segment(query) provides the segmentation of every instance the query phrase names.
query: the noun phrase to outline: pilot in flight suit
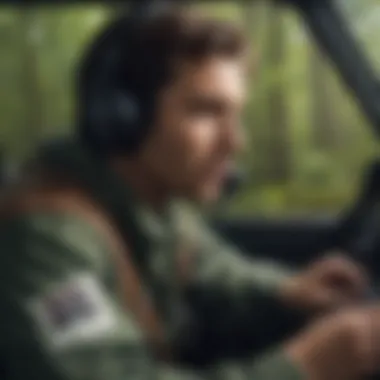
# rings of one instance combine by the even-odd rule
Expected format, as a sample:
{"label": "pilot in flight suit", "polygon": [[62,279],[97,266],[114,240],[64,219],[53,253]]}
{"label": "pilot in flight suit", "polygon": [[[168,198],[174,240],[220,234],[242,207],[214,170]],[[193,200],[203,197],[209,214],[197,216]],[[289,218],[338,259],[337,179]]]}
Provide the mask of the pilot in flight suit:
{"label": "pilot in flight suit", "polygon": [[[189,117],[212,118],[221,122],[215,129],[212,123],[183,130],[186,126],[177,125],[175,137],[163,137],[162,132],[148,130],[146,118],[157,90],[166,74],[161,65],[173,60],[188,59],[191,64],[202,64],[208,56],[216,57],[205,70],[208,79],[215,73],[235,77],[240,48],[236,32],[222,23],[177,13],[153,17],[131,32],[130,21],[123,19],[111,25],[98,41],[90,56],[106,63],[85,64],[87,80],[99,79],[98,87],[88,84],[88,94],[84,90],[83,113],[76,137],[42,150],[19,184],[9,189],[2,199],[0,238],[1,366],[4,380],[33,379],[57,380],[198,379],[306,380],[309,367],[301,368],[282,346],[259,354],[249,351],[255,338],[248,331],[261,329],[251,325],[257,316],[285,307],[287,301],[296,309],[309,302],[311,307],[333,301],[320,278],[330,267],[321,265],[300,275],[268,262],[250,261],[211,232],[195,212],[184,206],[185,192],[193,186],[188,180],[198,169],[201,161],[191,160],[177,172],[182,155],[191,151],[188,144],[198,147],[216,138],[226,151],[230,150],[231,130],[223,131],[224,115],[233,104],[225,103],[211,92],[203,100],[192,97],[187,113],[195,112],[201,115]],[[108,89],[125,81],[136,98],[145,104],[137,124],[113,107],[126,100]],[[167,181],[165,201],[155,208],[150,186],[139,186],[157,164],[161,167],[154,173]],[[190,70],[185,86],[206,84],[201,68],[197,74]],[[120,43],[115,54],[122,70],[115,69],[108,43],[113,45],[115,40]],[[202,351],[212,350],[210,363],[199,365]],[[232,351],[241,344],[247,346],[245,354],[238,358]],[[171,112],[181,108],[174,103],[182,98],[177,94],[169,103]],[[219,170],[210,169],[207,179],[219,178]],[[89,99],[98,107],[103,106],[108,109],[89,110]],[[200,139],[185,137],[187,133],[200,134]],[[202,188],[212,192],[216,181]],[[132,71],[126,80],[120,72]],[[125,165],[122,152],[128,152]],[[122,75],[118,82],[113,76]],[[153,191],[154,198],[161,191]],[[125,57],[119,53],[128,50]]]}

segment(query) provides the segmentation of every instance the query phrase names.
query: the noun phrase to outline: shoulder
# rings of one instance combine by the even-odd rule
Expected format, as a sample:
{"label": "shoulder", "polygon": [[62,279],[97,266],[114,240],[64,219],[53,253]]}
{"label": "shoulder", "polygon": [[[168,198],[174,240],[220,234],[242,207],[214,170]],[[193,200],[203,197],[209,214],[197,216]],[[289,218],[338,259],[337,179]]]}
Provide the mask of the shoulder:
{"label": "shoulder", "polygon": [[95,226],[83,216],[75,212],[55,210],[36,210],[36,211],[19,214],[2,221],[1,230],[1,234],[8,234],[12,241],[15,237],[12,233],[19,233],[26,237],[31,236],[45,236],[56,237],[63,241],[78,242],[91,238],[100,239],[99,234]]}
{"label": "shoulder", "polygon": [[52,263],[51,267],[56,267],[65,261],[67,266],[80,261],[96,268],[102,267],[105,260],[108,244],[106,240],[98,230],[82,216],[72,212],[56,211],[36,211],[18,215],[2,222],[0,230],[0,258],[3,268],[9,268],[14,260],[16,269],[20,271],[23,264],[43,261]]}

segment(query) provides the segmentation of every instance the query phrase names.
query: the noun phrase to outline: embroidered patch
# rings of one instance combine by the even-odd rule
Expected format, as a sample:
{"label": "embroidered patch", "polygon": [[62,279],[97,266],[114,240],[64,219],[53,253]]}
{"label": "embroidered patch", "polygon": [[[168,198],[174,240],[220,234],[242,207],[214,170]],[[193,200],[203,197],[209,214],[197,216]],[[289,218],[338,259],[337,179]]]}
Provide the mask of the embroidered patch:
{"label": "embroidered patch", "polygon": [[117,323],[116,313],[108,297],[95,277],[90,274],[80,274],[67,280],[67,281],[46,294],[31,302],[31,308],[37,322],[41,331],[52,345],[58,348],[78,343],[100,339],[110,333]]}

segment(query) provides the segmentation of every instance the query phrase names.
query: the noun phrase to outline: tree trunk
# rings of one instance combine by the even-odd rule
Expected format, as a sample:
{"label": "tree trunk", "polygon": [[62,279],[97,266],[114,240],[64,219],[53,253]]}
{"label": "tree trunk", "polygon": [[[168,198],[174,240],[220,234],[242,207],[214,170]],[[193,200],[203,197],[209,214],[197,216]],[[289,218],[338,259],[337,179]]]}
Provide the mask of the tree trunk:
{"label": "tree trunk", "polygon": [[286,100],[286,96],[281,69],[284,65],[286,36],[284,25],[283,10],[272,3],[270,9],[267,45],[267,55],[265,63],[270,71],[271,84],[268,90],[267,127],[270,131],[268,145],[268,178],[269,182],[282,183],[289,179],[291,168],[291,150]]}
{"label": "tree trunk", "polygon": [[[259,91],[262,86],[265,72],[265,68],[262,64],[265,40],[267,20],[266,4],[262,1],[257,0],[253,2],[243,2],[241,6],[242,19],[242,23],[249,40],[251,57],[251,63],[249,91]],[[263,164],[266,158],[266,152],[262,149],[265,136],[263,135],[265,110],[262,106],[262,98],[256,99],[252,97],[245,111],[245,122],[247,122],[245,126],[248,143],[243,159],[244,165],[244,170],[248,173],[250,179],[255,178],[256,182],[266,171]]]}
{"label": "tree trunk", "polygon": [[329,83],[329,78],[331,74],[328,70],[327,63],[319,51],[317,46],[311,44],[310,49],[309,60],[311,98],[311,113],[312,141],[315,148],[326,151],[337,147],[338,140],[337,131],[337,127],[335,119],[333,103],[334,100],[331,91],[331,86]]}
{"label": "tree trunk", "polygon": [[19,141],[23,147],[22,151],[26,153],[36,145],[40,138],[40,132],[43,128],[44,124],[43,103],[43,97],[39,74],[38,53],[37,48],[40,30],[40,27],[37,12],[29,7],[23,7],[19,10],[16,24],[19,31],[19,48],[20,60],[22,64],[20,79],[20,88],[22,92],[22,97],[24,104],[25,115],[23,131],[23,141]]}

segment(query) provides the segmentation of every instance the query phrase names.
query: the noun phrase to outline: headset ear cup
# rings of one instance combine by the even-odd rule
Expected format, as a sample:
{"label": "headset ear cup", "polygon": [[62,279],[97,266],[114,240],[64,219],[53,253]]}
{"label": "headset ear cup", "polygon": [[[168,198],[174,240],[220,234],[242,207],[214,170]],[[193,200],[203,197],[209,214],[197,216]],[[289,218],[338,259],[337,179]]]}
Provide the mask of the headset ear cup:
{"label": "headset ear cup", "polygon": [[145,129],[142,120],[140,119],[141,111],[138,100],[130,94],[125,93],[118,91],[107,92],[107,95],[101,96],[97,96],[100,92],[95,90],[87,100],[87,104],[84,108],[83,112],[82,133],[82,138],[99,151],[111,153],[129,153],[137,149],[139,144],[143,138]]}
{"label": "headset ear cup", "polygon": [[114,99],[114,114],[118,121],[120,121],[125,127],[120,132],[123,134],[128,134],[132,133],[137,130],[139,122],[140,115],[140,111],[137,99],[131,94],[126,93],[119,90]]}
{"label": "headset ear cup", "polygon": [[110,122],[112,126],[112,132],[114,139],[112,143],[114,149],[126,153],[131,153],[138,148],[140,142],[143,136],[143,130],[144,130],[140,116],[141,112],[138,100],[130,93],[121,91],[117,91],[112,98],[112,103],[109,108],[110,112]]}
{"label": "headset ear cup", "polygon": [[87,129],[85,138],[95,149],[104,153],[127,153],[132,152],[139,142],[141,133],[141,127],[139,118],[140,112],[137,100],[132,97],[119,91],[109,92],[107,96],[98,97],[94,94],[90,97],[85,117],[86,118],[85,127]]}
{"label": "headset ear cup", "polygon": [[86,129],[86,138],[90,143],[92,145],[96,146],[96,149],[102,149],[111,143],[113,131],[111,129],[111,119],[112,111],[110,108],[113,102],[111,94],[103,96],[99,96],[100,92],[95,90],[88,96],[83,112],[84,114],[84,126],[82,127]]}

